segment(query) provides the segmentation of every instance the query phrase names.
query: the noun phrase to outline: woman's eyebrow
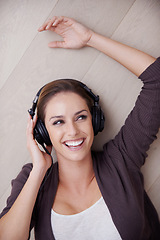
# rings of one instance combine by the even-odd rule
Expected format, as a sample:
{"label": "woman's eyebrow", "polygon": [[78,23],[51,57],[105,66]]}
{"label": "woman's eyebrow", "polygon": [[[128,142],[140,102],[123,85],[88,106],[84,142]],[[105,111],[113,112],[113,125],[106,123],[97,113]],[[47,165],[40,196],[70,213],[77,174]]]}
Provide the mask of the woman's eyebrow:
{"label": "woman's eyebrow", "polygon": [[83,112],[84,111],[88,113],[89,112],[85,109],[82,110],[77,112],[73,115],[77,115]]}
{"label": "woman's eyebrow", "polygon": [[49,121],[53,119],[54,118],[63,118],[65,116],[61,115],[57,115],[59,116],[52,116],[49,120]]}
{"label": "woman's eyebrow", "polygon": [[[56,116],[52,116],[49,120],[49,121],[55,118],[64,118],[64,116],[62,115],[58,115]],[[85,112],[89,112],[88,111],[84,109],[80,111],[79,111],[74,114],[75,116],[85,111]]]}

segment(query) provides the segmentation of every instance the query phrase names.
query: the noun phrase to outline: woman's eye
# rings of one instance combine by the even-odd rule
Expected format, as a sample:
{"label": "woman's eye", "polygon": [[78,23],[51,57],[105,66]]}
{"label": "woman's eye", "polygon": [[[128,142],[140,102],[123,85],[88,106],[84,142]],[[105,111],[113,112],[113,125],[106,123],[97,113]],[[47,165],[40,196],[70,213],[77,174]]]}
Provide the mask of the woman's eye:
{"label": "woman's eye", "polygon": [[60,125],[64,123],[64,121],[62,120],[58,120],[54,122],[53,121],[53,125]]}
{"label": "woman's eye", "polygon": [[77,120],[84,120],[88,117],[85,115],[81,115],[77,117]]}

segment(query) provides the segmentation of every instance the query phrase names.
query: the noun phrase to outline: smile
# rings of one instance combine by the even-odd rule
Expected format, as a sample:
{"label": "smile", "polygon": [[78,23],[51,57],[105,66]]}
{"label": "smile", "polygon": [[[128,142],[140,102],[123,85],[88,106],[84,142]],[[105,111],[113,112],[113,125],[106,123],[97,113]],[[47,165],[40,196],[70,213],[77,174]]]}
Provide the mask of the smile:
{"label": "smile", "polygon": [[64,143],[67,147],[72,149],[76,149],[82,146],[82,145],[84,141],[84,139],[78,139],[80,140],[76,140],[72,141],[74,140],[69,141],[65,141]]}

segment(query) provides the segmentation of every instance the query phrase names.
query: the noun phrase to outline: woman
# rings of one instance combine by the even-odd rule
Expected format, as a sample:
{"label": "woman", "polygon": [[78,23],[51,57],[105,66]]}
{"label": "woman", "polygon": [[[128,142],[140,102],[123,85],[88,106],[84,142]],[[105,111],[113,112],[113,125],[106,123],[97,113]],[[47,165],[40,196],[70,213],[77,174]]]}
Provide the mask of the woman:
{"label": "woman", "polygon": [[[50,155],[51,147],[47,146],[46,153],[40,151],[34,139],[35,134],[36,118],[29,117],[27,129],[27,145],[32,157],[33,165],[26,165],[13,183],[13,189],[6,209],[1,213],[0,228],[0,239],[27,239],[31,228],[35,227],[35,239],[122,239],[126,240],[159,239],[160,235],[160,225],[156,211],[144,190],[143,179],[140,169],[145,162],[146,152],[153,141],[156,137],[160,124],[160,60],[142,52],[112,40],[96,33],[72,19],[64,17],[53,17],[41,26],[39,31],[49,30],[54,31],[63,37],[63,41],[49,43],[49,47],[74,48],[81,48],[85,46],[93,47],[119,62],[143,81],[144,85],[133,110],[128,117],[123,127],[114,139],[105,144],[102,152],[90,152],[94,136],[94,131],[92,125],[92,113],[88,98],[81,95],[78,91],[65,88],[53,95],[52,83],[41,90],[37,106],[38,121],[41,120],[45,126],[51,142],[56,152],[58,162],[51,167],[52,161]],[[48,100],[43,102],[43,96],[46,96]],[[46,171],[48,175],[43,182]]]}

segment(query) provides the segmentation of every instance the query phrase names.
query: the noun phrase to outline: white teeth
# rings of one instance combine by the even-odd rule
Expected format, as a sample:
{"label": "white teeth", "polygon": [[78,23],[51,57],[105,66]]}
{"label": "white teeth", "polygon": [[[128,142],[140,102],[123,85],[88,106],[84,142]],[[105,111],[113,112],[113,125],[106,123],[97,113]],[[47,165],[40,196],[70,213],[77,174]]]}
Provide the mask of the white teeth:
{"label": "white teeth", "polygon": [[74,147],[78,146],[83,143],[83,140],[78,140],[80,141],[71,141],[65,142],[66,145],[70,147]]}

